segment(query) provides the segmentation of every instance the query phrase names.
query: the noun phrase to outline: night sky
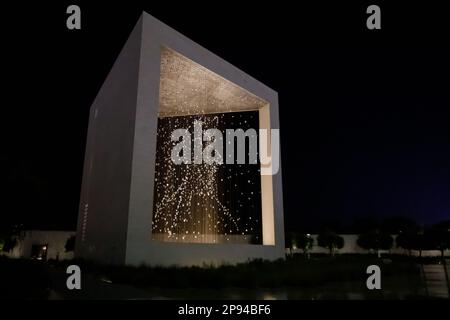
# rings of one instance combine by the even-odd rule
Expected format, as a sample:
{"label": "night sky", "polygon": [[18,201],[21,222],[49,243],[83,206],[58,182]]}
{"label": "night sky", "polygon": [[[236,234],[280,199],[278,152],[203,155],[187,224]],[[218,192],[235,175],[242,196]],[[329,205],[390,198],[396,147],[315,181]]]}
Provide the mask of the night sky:
{"label": "night sky", "polygon": [[[228,2],[219,8],[204,4],[152,5],[145,6],[129,2],[94,6],[75,1],[59,4],[31,3],[13,7],[3,6],[2,28],[4,45],[3,74],[6,90],[2,105],[2,149],[0,153],[2,176],[2,227],[19,222],[30,228],[75,229],[77,219],[89,108],[140,14],[144,10],[272,88],[279,92],[285,220],[288,229],[308,229],[332,219],[347,223],[356,218],[406,216],[426,225],[450,218],[450,50],[445,47],[450,37],[447,31],[445,10],[436,6],[417,5],[382,6],[382,30],[368,31],[365,26],[365,5],[305,5],[277,8],[265,4],[257,9],[241,7],[239,3]],[[68,31],[65,25],[67,5],[78,3],[82,11],[82,31]]]}

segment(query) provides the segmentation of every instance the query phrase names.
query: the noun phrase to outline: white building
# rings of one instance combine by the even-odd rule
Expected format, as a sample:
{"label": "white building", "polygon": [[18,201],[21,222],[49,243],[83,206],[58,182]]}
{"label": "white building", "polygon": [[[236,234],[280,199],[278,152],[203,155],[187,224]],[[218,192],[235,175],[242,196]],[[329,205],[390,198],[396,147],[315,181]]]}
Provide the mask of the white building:
{"label": "white building", "polygon": [[39,260],[47,260],[51,259],[64,260],[68,260],[74,258],[74,251],[66,252],[65,246],[68,239],[75,235],[75,231],[55,231],[33,230],[23,231],[22,235],[18,240],[17,244],[10,253],[3,252],[2,254],[11,258],[31,258]]}
{"label": "white building", "polygon": [[[259,217],[262,227],[258,230],[261,243],[255,244],[232,242],[242,234],[208,234],[209,231],[179,235],[180,240],[164,228],[158,235],[153,228],[155,197],[155,182],[158,118],[169,117],[251,111],[258,113],[260,129],[279,129],[278,100],[277,93],[220,58],[144,12],[126,43],[91,107],[77,233],[76,256],[107,264],[154,265],[200,265],[204,263],[235,263],[254,258],[262,258],[272,260],[284,257],[284,236],[281,169],[274,175],[260,175],[257,189],[251,191],[261,195]],[[244,237],[253,237],[249,230],[241,230]],[[233,243],[212,243],[218,238]],[[173,212],[171,223],[180,223]],[[203,217],[198,219],[199,225],[208,216],[205,212]],[[209,198],[196,203],[200,206]],[[192,206],[192,212],[198,210]]]}

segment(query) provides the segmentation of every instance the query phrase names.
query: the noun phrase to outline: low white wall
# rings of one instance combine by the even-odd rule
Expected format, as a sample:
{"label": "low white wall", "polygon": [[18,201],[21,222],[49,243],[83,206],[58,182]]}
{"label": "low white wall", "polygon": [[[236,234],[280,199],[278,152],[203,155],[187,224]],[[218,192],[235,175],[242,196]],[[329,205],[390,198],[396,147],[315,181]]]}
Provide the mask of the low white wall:
{"label": "low white wall", "polygon": [[[76,233],[75,231],[50,231],[33,230],[25,232],[25,236],[23,238],[11,252],[0,254],[13,258],[29,258],[31,253],[31,249],[33,245],[47,245],[47,259],[56,259],[57,257],[61,260],[72,259],[74,255],[74,252],[65,252],[65,245],[68,238]],[[367,254],[369,251],[362,248],[357,245],[358,234],[348,234],[346,235],[341,235],[344,239],[344,247],[336,252],[340,254]],[[319,247],[317,243],[317,234],[310,235],[314,241],[311,253],[316,254],[327,254],[330,252],[325,248]],[[408,255],[409,254],[408,250],[397,247],[395,241],[396,235],[393,235],[394,239],[394,244],[391,250],[383,250],[380,252],[385,253]],[[440,256],[441,252],[438,250],[425,250],[421,253],[423,257],[433,257]],[[447,257],[450,257],[450,250],[445,250],[443,254]],[[412,252],[412,256],[419,256],[419,252],[414,250]],[[302,253],[302,249],[295,249],[292,253]],[[286,253],[290,253],[290,249],[286,249]]]}
{"label": "low white wall", "polygon": [[[368,250],[362,248],[357,245],[358,234],[347,234],[340,236],[344,238],[344,247],[338,250],[337,253],[346,254],[364,254],[368,253]],[[310,253],[317,254],[323,253],[325,254],[330,253],[328,249],[318,246],[317,240],[318,234],[312,234],[311,236],[314,240],[312,249]],[[381,253],[401,254],[408,255],[409,251],[399,247],[396,245],[395,240],[397,236],[393,234],[394,242],[393,247],[389,250],[380,250]],[[441,252],[438,250],[426,250],[422,251],[422,257],[431,257],[440,256]],[[445,250],[443,254],[447,257],[450,257],[450,250]],[[412,256],[419,256],[419,251],[412,250]],[[295,249],[292,253],[301,253],[304,252],[300,249]],[[288,254],[290,249],[287,249]]]}
{"label": "low white wall", "polygon": [[10,253],[2,253],[6,256],[13,258],[29,258],[31,254],[31,249],[33,245],[47,245],[47,259],[54,259],[58,258],[59,260],[72,259],[74,254],[73,252],[65,252],[65,245],[67,240],[70,236],[75,235],[75,231],[52,231],[30,230],[31,231],[26,231],[24,236],[18,243]]}

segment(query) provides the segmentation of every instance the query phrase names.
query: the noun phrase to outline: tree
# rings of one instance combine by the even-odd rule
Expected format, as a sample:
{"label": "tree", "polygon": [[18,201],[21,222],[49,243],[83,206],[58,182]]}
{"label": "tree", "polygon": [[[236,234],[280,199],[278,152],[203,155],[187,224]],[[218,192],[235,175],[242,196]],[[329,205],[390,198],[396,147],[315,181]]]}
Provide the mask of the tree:
{"label": "tree", "polygon": [[431,247],[440,251],[442,260],[444,257],[444,252],[446,249],[450,249],[450,220],[444,221],[435,225],[429,230],[428,235]]}
{"label": "tree", "polygon": [[310,252],[313,246],[314,240],[311,236],[310,234],[296,234],[295,241],[295,243],[296,247],[302,249],[303,253],[307,256],[308,260],[310,256]]}
{"label": "tree", "polygon": [[412,250],[416,250],[417,246],[417,233],[415,232],[403,232],[397,236],[396,241],[397,246],[402,248],[408,251],[410,257],[412,254]]}
{"label": "tree", "polygon": [[373,250],[377,252],[378,257],[380,257],[380,250],[388,250],[392,248],[393,242],[393,237],[386,233],[382,232],[378,229],[375,229],[368,232],[359,235],[357,242],[358,246],[365,249],[369,250]]}
{"label": "tree", "polygon": [[397,236],[396,241],[397,246],[402,248],[408,250],[410,257],[413,249],[419,251],[419,256],[422,257],[422,251],[425,250],[432,249],[430,244],[430,240],[428,234],[422,229],[413,229],[402,232]]}
{"label": "tree", "polygon": [[67,240],[65,244],[65,251],[68,252],[73,252],[75,248],[75,242],[76,238],[74,234],[67,239]]}
{"label": "tree", "polygon": [[1,251],[6,252],[10,252],[18,245],[19,241],[20,240],[24,238],[23,225],[21,224],[17,224],[12,226],[11,226],[0,234],[0,243]]}
{"label": "tree", "polygon": [[400,216],[396,216],[384,219],[380,226],[380,229],[384,232],[388,234],[399,234],[407,232],[414,232],[418,231],[418,227],[417,225],[412,219]]}
{"label": "tree", "polygon": [[352,234],[353,233],[365,233],[380,227],[380,225],[378,221],[373,217],[366,217],[362,218],[356,218],[353,222],[351,229]]}
{"label": "tree", "polygon": [[344,239],[340,236],[330,230],[326,230],[319,234],[319,235],[317,239],[318,243],[319,246],[328,249],[330,253],[330,255],[334,255],[336,250],[341,249],[344,245]]}
{"label": "tree", "polygon": [[13,237],[9,237],[5,239],[4,242],[2,250],[5,252],[11,252],[18,243],[17,238]]}
{"label": "tree", "polygon": [[294,240],[295,236],[293,232],[288,232],[290,233],[286,233],[285,238],[285,248],[289,248],[290,254],[292,255],[293,253],[295,242]]}
{"label": "tree", "polygon": [[314,239],[312,238],[310,234],[299,233],[291,232],[286,235],[286,245],[290,250],[291,254],[294,252],[292,251],[298,248],[298,249],[302,249],[303,253],[309,258],[309,253],[313,246]]}

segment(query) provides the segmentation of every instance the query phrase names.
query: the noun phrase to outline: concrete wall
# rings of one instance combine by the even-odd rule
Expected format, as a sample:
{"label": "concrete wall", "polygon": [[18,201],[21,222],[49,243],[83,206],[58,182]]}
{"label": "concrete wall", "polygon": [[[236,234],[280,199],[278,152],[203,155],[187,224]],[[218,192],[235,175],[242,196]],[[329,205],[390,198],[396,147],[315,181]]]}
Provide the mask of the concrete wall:
{"label": "concrete wall", "polygon": [[284,257],[284,229],[282,195],[281,170],[275,175],[270,177],[272,184],[271,203],[274,214],[273,233],[274,245],[253,245],[166,243],[151,240],[151,226],[153,207],[153,194],[155,167],[156,144],[157,114],[159,107],[160,59],[162,45],[173,50],[255,95],[269,102],[270,106],[270,128],[279,128],[278,109],[278,98],[277,93],[215,55],[144,12],[142,21],[143,26],[137,107],[136,114],[136,126],[133,155],[133,164],[127,238],[126,263],[134,265],[144,264],[157,265],[199,265],[205,263],[234,263],[244,261],[253,258],[263,258],[271,260]]}
{"label": "concrete wall", "polygon": [[132,159],[139,65],[139,59],[141,36],[141,23],[138,23],[134,29],[106,79],[91,108],[90,114],[79,214],[77,233],[76,252],[77,256],[107,264],[123,264],[125,260],[126,240],[131,174],[131,165]]}
{"label": "concrete wall", "polygon": [[65,252],[65,245],[67,240],[73,235],[75,235],[75,231],[50,231],[33,230],[29,231],[25,231],[24,237],[20,239],[16,247],[9,253],[2,253],[6,256],[13,258],[30,258],[32,245],[47,245],[47,259],[57,259],[61,260],[72,259],[75,253],[71,252]]}
{"label": "concrete wall", "polygon": [[[344,247],[336,252],[340,254],[367,254],[369,251],[358,246],[357,241],[359,235],[353,234],[348,234],[344,235],[340,235],[344,238]],[[325,248],[318,246],[317,238],[318,236],[316,233],[311,235],[314,241],[312,250],[310,252],[314,254],[328,254],[329,250]],[[394,242],[393,246],[391,250],[381,250],[380,253],[387,253],[396,254],[407,255],[409,254],[408,250],[398,247],[395,242],[396,235],[393,234]],[[422,257],[433,257],[440,256],[441,252],[438,250],[426,250],[422,252]],[[443,252],[445,256],[450,256],[450,249]],[[419,251],[413,251],[411,255],[419,256]],[[301,253],[304,252],[300,249],[297,249],[292,252],[297,253]],[[288,254],[290,249],[287,249]]]}

